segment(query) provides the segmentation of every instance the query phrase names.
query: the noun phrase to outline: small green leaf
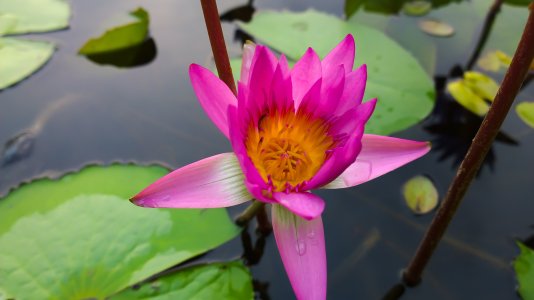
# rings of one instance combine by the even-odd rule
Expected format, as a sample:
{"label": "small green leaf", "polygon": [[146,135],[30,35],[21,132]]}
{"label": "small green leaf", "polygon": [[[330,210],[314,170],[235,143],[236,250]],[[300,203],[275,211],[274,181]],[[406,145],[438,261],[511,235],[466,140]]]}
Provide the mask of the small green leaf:
{"label": "small green leaf", "polygon": [[84,55],[91,55],[115,51],[137,45],[143,42],[146,38],[148,34],[149,24],[149,13],[142,8],[137,9],[129,14],[136,19],[135,21],[130,23],[107,30],[104,34],[97,38],[91,38],[81,48],[78,53]]}
{"label": "small green leaf", "polygon": [[529,248],[521,242],[516,242],[520,250],[520,253],[513,263],[514,269],[516,273],[517,279],[519,283],[518,291],[521,296],[522,300],[530,300],[534,299],[534,250]]}
{"label": "small green leaf", "polygon": [[137,207],[126,200],[154,181],[167,173],[166,169],[159,167],[144,167],[132,165],[113,165],[106,167],[94,166],[88,167],[77,173],[67,175],[58,180],[42,179],[22,186],[0,201],[0,290],[8,294],[7,298],[28,299],[103,299],[170,267],[218,246],[236,236],[239,232],[224,209],[149,209]]}
{"label": "small green leaf", "polygon": [[492,102],[496,96],[499,86],[493,79],[484,74],[478,72],[472,71],[468,71],[464,73],[464,83],[475,93],[484,99]]}
{"label": "small green leaf", "polygon": [[4,18],[12,18],[16,19],[15,24],[6,31],[5,34],[18,34],[36,32],[44,32],[62,29],[68,27],[68,23],[70,16],[70,6],[66,0],[0,0],[0,23],[5,22]]}
{"label": "small green leaf", "polygon": [[453,35],[454,33],[454,28],[449,24],[439,20],[429,19],[425,19],[427,20],[421,20],[418,24],[420,29],[424,32],[430,35],[440,37],[448,37]]}
{"label": "small green leaf", "polygon": [[410,209],[410,210],[416,214],[425,214],[433,210],[437,206],[438,202],[438,193],[432,181],[428,177],[424,176],[415,176],[406,182],[403,187],[403,195],[407,205]]}
{"label": "small green leaf", "polygon": [[112,300],[126,300],[145,299],[149,300],[166,299],[211,299],[232,300],[237,299],[242,300],[254,298],[251,275],[247,268],[240,262],[235,261],[227,263],[215,263],[204,265],[191,267],[172,274],[167,275],[154,281],[144,283],[138,288],[125,290],[110,298]]}
{"label": "small green leaf", "polygon": [[55,48],[54,44],[47,42],[10,38],[0,38],[0,89],[3,89],[20,81],[29,76],[40,68],[49,60],[53,53]]}
{"label": "small green leaf", "polygon": [[427,14],[431,11],[432,7],[432,3],[422,0],[414,0],[416,1],[405,2],[402,8],[403,12],[407,15],[414,16],[422,16]]}
{"label": "small green leaf", "polygon": [[477,65],[482,69],[486,71],[491,71],[496,72],[500,70],[502,68],[507,66],[503,64],[497,53],[497,51],[492,51],[485,54],[477,61]]}
{"label": "small green leaf", "polygon": [[290,60],[296,61],[302,56],[308,47],[313,47],[318,54],[323,57],[348,34],[353,34],[356,41],[357,51],[355,65],[367,64],[368,78],[364,100],[378,98],[378,102],[374,113],[366,127],[366,133],[387,134],[405,129],[425,118],[432,110],[435,98],[433,82],[414,57],[383,33],[372,28],[351,22],[344,21],[334,16],[310,10],[301,13],[263,11],[255,14],[251,22],[246,24],[240,22],[239,26],[269,46],[287,55]]}
{"label": "small green leaf", "polygon": [[447,86],[447,90],[458,103],[468,110],[479,116],[484,116],[488,112],[489,108],[489,104],[485,102],[483,98],[476,94],[472,89],[467,86],[463,80],[460,80],[449,83]]}
{"label": "small green leaf", "polygon": [[533,128],[534,128],[534,102],[520,102],[516,107],[516,111],[520,118],[528,125]]}

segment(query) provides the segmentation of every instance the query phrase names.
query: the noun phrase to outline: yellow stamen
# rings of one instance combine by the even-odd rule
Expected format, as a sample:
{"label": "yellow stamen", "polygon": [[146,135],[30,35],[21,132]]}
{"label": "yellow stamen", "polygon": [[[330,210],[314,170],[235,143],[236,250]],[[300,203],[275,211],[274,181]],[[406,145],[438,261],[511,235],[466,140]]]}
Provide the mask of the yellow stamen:
{"label": "yellow stamen", "polygon": [[245,144],[249,156],[262,177],[267,182],[272,181],[273,191],[284,191],[287,187],[292,188],[303,182],[312,178],[322,165],[326,158],[327,152],[333,145],[334,141],[328,134],[328,124],[320,119],[311,119],[308,114],[288,112],[284,114],[272,113],[262,117],[257,126],[253,124],[249,127]]}

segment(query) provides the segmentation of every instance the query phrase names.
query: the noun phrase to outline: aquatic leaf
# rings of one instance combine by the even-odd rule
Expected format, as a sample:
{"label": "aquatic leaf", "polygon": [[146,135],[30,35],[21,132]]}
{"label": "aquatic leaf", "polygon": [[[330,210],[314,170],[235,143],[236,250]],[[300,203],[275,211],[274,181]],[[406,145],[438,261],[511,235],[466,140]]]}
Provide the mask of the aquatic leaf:
{"label": "aquatic leaf", "polygon": [[88,55],[92,55],[102,53],[115,51],[137,45],[143,42],[147,37],[149,25],[149,13],[142,8],[139,8],[129,14],[136,20],[133,22],[107,30],[104,34],[97,38],[92,38],[87,41],[78,52],[79,54]]}
{"label": "aquatic leaf", "polygon": [[44,32],[62,29],[68,27],[70,15],[70,7],[67,0],[0,0],[0,23],[4,23],[6,17],[17,20],[4,34],[18,34],[34,32]]}
{"label": "aquatic leaf", "polygon": [[286,54],[291,60],[295,61],[306,51],[307,47],[312,47],[323,57],[334,46],[349,33],[354,34],[357,49],[355,65],[367,64],[368,78],[365,99],[378,98],[378,102],[375,112],[366,127],[366,132],[380,134],[387,134],[407,128],[425,118],[432,111],[435,96],[433,82],[414,57],[383,33],[371,28],[352,22],[346,22],[334,16],[309,10],[301,13],[264,11],[256,14],[250,24],[239,23],[240,27],[257,38],[262,42],[277,50]]}
{"label": "aquatic leaf", "polygon": [[459,80],[447,84],[447,90],[458,103],[468,110],[479,116],[484,116],[488,112],[489,108],[489,104],[485,102],[483,98],[475,93],[472,89],[467,86],[463,80]]}
{"label": "aquatic leaf", "polygon": [[20,81],[29,76],[45,64],[49,60],[53,53],[55,48],[54,44],[47,42],[10,38],[0,38],[0,89],[3,89]]}
{"label": "aquatic leaf", "polygon": [[514,260],[513,264],[514,268],[519,284],[518,291],[521,296],[522,300],[530,300],[534,299],[534,250],[528,247],[521,242],[517,242],[520,252],[519,256]]}
{"label": "aquatic leaf", "polygon": [[482,69],[486,71],[491,71],[495,72],[499,71],[502,67],[506,67],[499,58],[498,54],[497,56],[497,51],[491,51],[493,52],[488,52],[481,57],[477,62],[477,65]]}
{"label": "aquatic leaf", "polygon": [[225,299],[229,300],[240,299],[254,299],[251,274],[245,266],[239,261],[224,263],[215,263],[191,267],[179,271],[140,285],[134,289],[127,289],[110,298],[111,300],[160,299]]}
{"label": "aquatic leaf", "polygon": [[[431,7],[436,8],[447,5],[450,3],[464,1],[462,0],[433,0],[425,1],[403,0],[345,0],[345,15],[349,18],[355,13],[362,7],[369,12],[385,14],[398,14],[402,9],[403,11],[405,3],[420,2],[427,2],[431,4]],[[522,1],[520,0],[514,0],[517,1]]]}
{"label": "aquatic leaf", "polygon": [[533,0],[504,0],[504,3],[511,5],[522,6],[528,6],[531,2]]}
{"label": "aquatic leaf", "polygon": [[403,195],[406,203],[410,210],[416,214],[425,214],[433,210],[437,205],[439,196],[437,190],[432,181],[428,177],[419,175],[412,178],[405,183],[403,187]]}
{"label": "aquatic leaf", "polygon": [[0,291],[7,293],[7,298],[26,299],[103,299],[152,275],[215,247],[236,236],[238,229],[231,221],[224,209],[195,210],[161,209],[144,209],[134,206],[127,199],[155,180],[166,174],[167,170],[160,167],[144,167],[132,165],[113,165],[108,167],[94,166],[88,167],[77,173],[67,175],[58,180],[43,179],[31,182],[13,191],[5,198],[0,201]]}
{"label": "aquatic leaf", "polygon": [[493,101],[497,93],[499,86],[494,80],[485,74],[473,71],[468,71],[464,73],[464,82],[471,90],[484,99],[491,101]]}
{"label": "aquatic leaf", "polygon": [[528,125],[533,128],[534,128],[534,102],[520,102],[516,107],[516,111],[520,118]]}
{"label": "aquatic leaf", "polygon": [[402,9],[405,14],[413,16],[422,16],[427,14],[431,11],[432,7],[432,3],[422,0],[417,0],[413,1],[407,2],[403,5]]}
{"label": "aquatic leaf", "polygon": [[453,35],[454,33],[454,28],[449,24],[439,20],[431,19],[427,19],[425,20],[421,20],[418,24],[420,29],[424,32],[430,35],[440,37],[448,37]]}

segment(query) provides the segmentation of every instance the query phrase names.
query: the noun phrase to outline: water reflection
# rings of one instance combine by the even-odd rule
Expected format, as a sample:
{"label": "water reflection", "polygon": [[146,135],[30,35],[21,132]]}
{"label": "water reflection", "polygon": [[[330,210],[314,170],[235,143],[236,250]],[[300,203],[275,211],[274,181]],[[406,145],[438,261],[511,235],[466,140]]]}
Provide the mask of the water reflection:
{"label": "water reflection", "polygon": [[157,48],[154,39],[150,37],[142,43],[126,48],[115,51],[96,54],[85,56],[91,61],[100,65],[110,65],[121,68],[131,68],[146,65],[152,62],[157,57]]}
{"label": "water reflection", "polygon": [[[247,23],[251,20],[253,15],[256,10],[253,4],[254,0],[248,0],[247,4],[233,8],[225,12],[220,15],[220,20],[224,22],[228,22],[241,21]],[[254,41],[253,37],[237,27],[234,34],[233,40],[243,45],[247,40]]]}

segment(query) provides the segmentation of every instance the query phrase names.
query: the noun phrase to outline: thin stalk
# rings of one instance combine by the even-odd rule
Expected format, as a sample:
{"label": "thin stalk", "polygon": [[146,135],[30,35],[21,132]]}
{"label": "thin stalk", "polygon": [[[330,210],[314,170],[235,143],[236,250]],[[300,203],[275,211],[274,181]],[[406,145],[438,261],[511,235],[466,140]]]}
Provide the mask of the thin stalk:
{"label": "thin stalk", "polygon": [[230,89],[235,95],[237,95],[235,83],[233,76],[222,30],[221,24],[217,7],[216,0],[200,0],[204,16],[206,26],[215,62],[219,77]]}
{"label": "thin stalk", "polygon": [[253,200],[252,204],[247,207],[236,219],[236,223],[241,226],[247,225],[251,219],[255,217],[263,208],[264,211],[265,207],[264,209],[265,204],[262,202],[255,200]]}
{"label": "thin stalk", "polygon": [[504,0],[495,0],[488,12],[485,19],[480,36],[473,53],[470,58],[466,66],[466,70],[471,70],[478,59],[483,48],[488,38],[497,15],[499,12],[501,7]]}
{"label": "thin stalk", "polygon": [[530,65],[534,57],[534,2],[529,5],[529,16],[512,62],[498,91],[494,101],[488,113],[484,119],[464,159],[458,169],[456,174],[440,207],[431,223],[412,260],[403,273],[403,280],[408,285],[415,285],[420,281],[421,275],[459,206],[470,184],[477,173],[513,102],[527,74]]}

